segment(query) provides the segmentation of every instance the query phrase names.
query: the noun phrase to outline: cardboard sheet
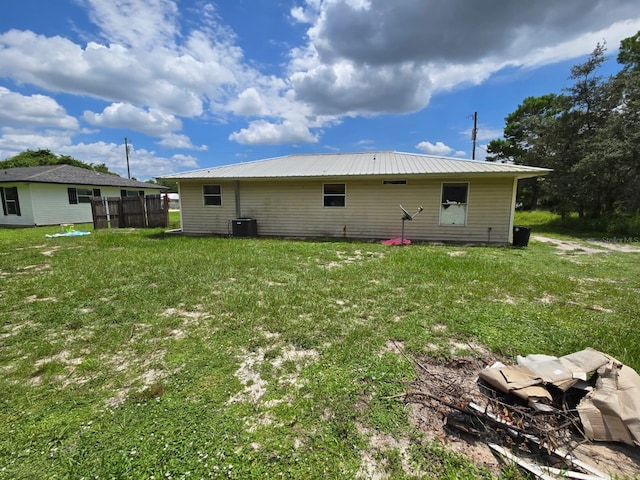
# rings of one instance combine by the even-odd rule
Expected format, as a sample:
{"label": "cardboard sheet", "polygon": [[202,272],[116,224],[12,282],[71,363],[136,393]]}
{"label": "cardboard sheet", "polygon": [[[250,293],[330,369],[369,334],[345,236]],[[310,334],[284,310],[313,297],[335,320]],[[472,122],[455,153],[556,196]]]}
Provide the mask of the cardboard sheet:
{"label": "cardboard sheet", "polygon": [[592,440],[609,441],[617,441],[640,446],[640,375],[631,368],[596,350],[589,348],[560,358],[544,355],[529,355],[525,357],[518,357],[518,365],[510,366],[500,364],[481,370],[479,377],[493,387],[505,393],[513,394],[532,403],[551,403],[553,399],[551,387],[566,391],[577,383],[583,384],[597,371],[597,378],[594,388],[583,398],[578,406],[578,412],[587,437]]}
{"label": "cardboard sheet", "polygon": [[542,379],[534,372],[526,366],[521,365],[515,366],[502,366],[485,368],[479,373],[479,377],[492,386],[500,391],[513,394],[525,400],[546,400],[551,401],[552,397],[548,390],[542,386]]}
{"label": "cardboard sheet", "polygon": [[611,358],[609,362],[597,370],[598,376],[595,389],[584,397],[578,406],[578,410],[587,438],[594,440],[623,442],[630,445],[640,445],[640,375],[632,369]]}

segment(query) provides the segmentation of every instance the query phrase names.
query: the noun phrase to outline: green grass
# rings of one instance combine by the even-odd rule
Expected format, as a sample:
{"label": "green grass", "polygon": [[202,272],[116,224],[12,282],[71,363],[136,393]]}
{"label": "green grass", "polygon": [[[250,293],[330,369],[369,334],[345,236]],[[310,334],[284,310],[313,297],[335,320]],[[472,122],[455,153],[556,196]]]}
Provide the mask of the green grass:
{"label": "green grass", "polygon": [[580,218],[575,212],[564,218],[557,214],[542,210],[533,211],[517,211],[515,217],[515,225],[530,226],[535,232],[544,233],[555,233],[574,236],[600,238],[612,241],[632,242],[636,243],[640,242],[640,213],[633,216],[627,215],[620,215],[595,219]]}
{"label": "green grass", "polygon": [[[0,479],[148,478],[355,478],[366,451],[381,471],[394,478],[490,478],[490,474],[438,445],[424,442],[410,426],[402,402],[388,398],[403,392],[407,381],[415,377],[411,365],[387,347],[393,340],[409,354],[425,354],[428,344],[442,346],[437,355],[451,355],[450,341],[473,340],[509,357],[529,353],[566,354],[591,345],[640,370],[639,318],[640,304],[640,254],[558,255],[551,245],[532,241],[527,249],[419,245],[391,248],[376,243],[295,241],[261,239],[191,238],[163,234],[161,230],[99,230],[86,237],[44,238],[60,228],[0,229]],[[372,432],[409,441],[410,448],[373,448],[370,443]],[[501,477],[518,478],[508,467]]]}

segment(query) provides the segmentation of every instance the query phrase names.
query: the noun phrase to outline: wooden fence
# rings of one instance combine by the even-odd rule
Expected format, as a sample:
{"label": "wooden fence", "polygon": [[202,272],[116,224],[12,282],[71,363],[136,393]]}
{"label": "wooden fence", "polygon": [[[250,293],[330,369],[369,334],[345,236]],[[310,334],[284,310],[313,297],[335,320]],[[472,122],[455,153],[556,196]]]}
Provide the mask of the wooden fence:
{"label": "wooden fence", "polygon": [[91,203],[94,229],[117,228],[151,228],[168,226],[168,202],[160,195],[150,195],[146,196],[120,197],[93,197]]}

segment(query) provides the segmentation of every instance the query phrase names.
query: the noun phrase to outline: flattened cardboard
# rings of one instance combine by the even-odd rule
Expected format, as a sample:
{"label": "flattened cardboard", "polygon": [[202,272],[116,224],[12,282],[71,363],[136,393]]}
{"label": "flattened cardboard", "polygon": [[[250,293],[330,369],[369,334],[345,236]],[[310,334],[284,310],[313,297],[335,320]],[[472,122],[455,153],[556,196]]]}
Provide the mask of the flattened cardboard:
{"label": "flattened cardboard", "polygon": [[592,440],[607,441],[617,441],[632,445],[640,445],[640,376],[632,369],[611,358],[609,362],[597,370],[598,376],[595,389],[582,399],[578,407],[578,412],[587,437]]}
{"label": "flattened cardboard", "polygon": [[495,388],[505,393],[511,393],[525,400],[536,399],[543,399],[552,400],[552,396],[542,385],[542,380],[534,372],[524,365],[519,365],[515,366],[506,366],[495,368],[486,368],[480,371],[479,377]]}
{"label": "flattened cardboard", "polygon": [[518,364],[525,365],[535,372],[542,380],[544,384],[551,384],[563,391],[567,390],[577,383],[578,380],[586,380],[590,374],[609,361],[608,357],[597,351],[590,348],[558,358],[545,355],[529,355],[526,357],[518,357]]}
{"label": "flattened cardboard", "polygon": [[513,366],[496,365],[491,368],[485,368],[479,373],[479,377],[495,388],[505,393],[513,394],[532,403],[539,402],[553,402],[553,397],[546,387],[550,385],[565,391],[575,384],[582,384],[596,371],[598,375],[595,387],[580,402],[577,409],[588,439],[603,441],[617,441],[640,446],[640,375],[632,369],[601,352],[590,348],[559,358],[545,355],[530,355],[518,358],[519,365]]}

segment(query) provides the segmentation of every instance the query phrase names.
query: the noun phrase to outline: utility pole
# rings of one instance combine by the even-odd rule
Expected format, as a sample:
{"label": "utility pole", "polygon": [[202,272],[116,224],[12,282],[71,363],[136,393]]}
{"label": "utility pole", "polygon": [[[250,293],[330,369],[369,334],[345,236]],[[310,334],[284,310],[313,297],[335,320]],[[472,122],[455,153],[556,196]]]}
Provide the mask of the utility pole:
{"label": "utility pole", "polygon": [[474,123],[471,135],[472,143],[472,160],[475,160],[476,141],[477,139],[477,112],[474,112],[473,118],[474,122]]}
{"label": "utility pole", "polygon": [[130,146],[129,146],[127,137],[126,136],[124,140],[125,142],[125,149],[127,166],[128,178],[131,179],[130,169],[129,160]]}

